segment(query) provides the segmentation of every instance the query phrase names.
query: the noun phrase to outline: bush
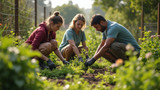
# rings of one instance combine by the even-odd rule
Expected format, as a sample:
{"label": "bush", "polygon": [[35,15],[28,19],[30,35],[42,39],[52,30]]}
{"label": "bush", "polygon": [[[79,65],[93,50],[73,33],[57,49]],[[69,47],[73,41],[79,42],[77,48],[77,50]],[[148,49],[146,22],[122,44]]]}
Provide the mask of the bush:
{"label": "bush", "polygon": [[14,90],[18,89],[18,90],[22,89],[24,90],[33,89],[31,90],[41,89],[41,85],[42,85],[41,81],[38,79],[37,79],[36,71],[37,66],[36,61],[32,61],[31,63],[31,57],[35,56],[39,56],[41,55],[37,52],[33,51],[30,49],[23,46],[17,47],[15,47],[14,42],[16,40],[6,37],[0,37],[0,89],[5,90],[10,90],[10,89]]}
{"label": "bush", "polygon": [[[135,57],[135,53],[136,52],[132,53],[129,51],[127,51],[127,54],[130,56],[129,61],[126,61],[124,66],[121,66],[121,67],[117,69],[117,74],[116,72],[117,76],[116,85],[114,89],[117,90],[136,90],[134,89],[143,90],[156,90],[160,89],[159,82],[160,84],[160,72],[159,74],[156,70],[158,62],[159,64],[160,62],[160,57],[159,59],[155,59],[154,55],[151,55],[146,58],[146,57],[140,57],[137,59],[136,55]],[[153,48],[151,47],[149,47],[144,49],[153,50]],[[144,61],[144,58],[147,60],[148,61]],[[145,55],[140,55],[143,56],[147,56]],[[154,44],[153,46],[155,46]],[[155,47],[154,49],[156,49]],[[143,52],[142,54],[144,54]]]}

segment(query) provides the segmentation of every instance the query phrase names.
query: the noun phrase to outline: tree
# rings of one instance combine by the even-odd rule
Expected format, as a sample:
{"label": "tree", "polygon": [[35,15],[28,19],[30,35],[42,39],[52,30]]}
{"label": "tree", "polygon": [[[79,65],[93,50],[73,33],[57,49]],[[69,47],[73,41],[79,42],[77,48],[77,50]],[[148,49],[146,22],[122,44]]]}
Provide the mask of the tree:
{"label": "tree", "polygon": [[[158,2],[160,2],[160,0],[99,0],[95,0],[94,5],[98,5],[102,6],[103,9],[106,10],[106,18],[109,17],[108,19],[113,19],[118,22],[125,26],[130,30],[137,40],[140,36],[141,35],[137,34],[141,32],[139,31],[138,26],[140,26],[141,22],[141,17],[142,1],[143,1],[144,17],[144,19],[145,23],[150,22],[157,22],[157,8],[156,10]],[[116,20],[117,16],[119,16],[118,19],[117,18]],[[111,14],[113,15],[108,15]],[[112,11],[111,9],[112,7]]]}
{"label": "tree", "polygon": [[65,24],[69,24],[74,16],[79,13],[83,13],[81,9],[80,11],[80,7],[79,9],[78,5],[73,5],[72,1],[68,1],[70,2],[67,4],[63,4],[62,6],[58,6],[52,10],[56,11],[60,11],[60,14],[64,17],[65,21]]}
{"label": "tree", "polygon": [[130,5],[132,9],[133,7],[134,12],[139,13],[141,13],[142,7],[143,6],[144,14],[145,18],[144,16],[145,20],[144,18],[145,22],[156,22],[157,20],[157,15],[158,9],[157,11],[158,4],[160,1],[160,0],[129,0],[131,1],[131,5]]}
{"label": "tree", "polygon": [[91,13],[91,16],[95,14],[102,14],[100,15],[105,16],[105,14],[104,10],[101,9],[101,6],[96,6],[92,5],[92,9],[90,15]]}
{"label": "tree", "polygon": [[132,19],[130,20],[134,20],[136,17],[141,15],[142,5],[142,1],[143,3],[143,7],[144,11],[145,19],[146,22],[150,21],[151,22],[155,22],[157,17],[157,8],[156,10],[158,2],[160,2],[160,0],[95,0],[94,5],[101,5],[104,10],[108,10],[109,7],[113,7],[112,8],[121,12],[124,12],[126,17]]}

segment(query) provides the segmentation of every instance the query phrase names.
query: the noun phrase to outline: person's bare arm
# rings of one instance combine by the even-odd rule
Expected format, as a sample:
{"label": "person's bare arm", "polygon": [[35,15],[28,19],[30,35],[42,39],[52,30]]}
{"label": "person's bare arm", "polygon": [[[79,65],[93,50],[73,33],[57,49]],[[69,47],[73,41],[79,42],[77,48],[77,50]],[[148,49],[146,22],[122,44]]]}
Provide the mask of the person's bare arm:
{"label": "person's bare arm", "polygon": [[106,40],[102,40],[95,53],[96,55],[100,49],[101,49],[104,44]]}
{"label": "person's bare arm", "polygon": [[[97,60],[99,58],[103,55],[102,54],[106,52],[114,41],[116,39],[112,38],[108,38],[108,40],[107,38],[104,44],[101,48],[99,48],[98,52],[92,57]],[[102,44],[103,44],[103,43],[102,42]]]}
{"label": "person's bare arm", "polygon": [[57,49],[54,51],[57,56],[61,59],[62,62],[64,59],[62,55],[58,49]]}
{"label": "person's bare arm", "polygon": [[42,54],[41,59],[46,60],[44,61],[48,61],[49,58]]}

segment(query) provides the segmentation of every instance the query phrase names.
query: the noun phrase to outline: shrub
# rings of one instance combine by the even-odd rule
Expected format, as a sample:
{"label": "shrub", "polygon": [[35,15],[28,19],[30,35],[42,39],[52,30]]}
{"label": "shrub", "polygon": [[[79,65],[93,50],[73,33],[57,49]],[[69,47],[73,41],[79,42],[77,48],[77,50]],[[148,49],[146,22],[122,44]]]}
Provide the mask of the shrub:
{"label": "shrub", "polygon": [[37,78],[36,72],[37,64],[35,64],[36,61],[31,62],[31,57],[35,56],[39,56],[41,55],[37,52],[33,51],[30,49],[23,46],[17,47],[15,47],[14,42],[15,40],[10,38],[4,37],[0,37],[0,89],[5,90],[10,90],[10,89],[14,90],[18,89],[19,90],[21,89],[26,90],[30,89],[34,90],[37,89],[41,89],[41,85],[42,85],[41,81],[38,79]]}
{"label": "shrub", "polygon": [[114,89],[117,90],[136,90],[134,89],[143,90],[158,90],[160,87],[159,85],[160,81],[160,73],[156,72],[156,70],[155,70],[157,66],[156,66],[159,62],[160,64],[160,58],[157,60],[153,59],[155,58],[150,58],[146,60],[148,61],[144,64],[143,58],[141,57],[137,59],[137,57],[132,54],[134,53],[130,53],[130,56],[129,61],[126,61],[124,66],[122,66],[119,68],[117,70],[116,77],[117,75],[116,85]]}

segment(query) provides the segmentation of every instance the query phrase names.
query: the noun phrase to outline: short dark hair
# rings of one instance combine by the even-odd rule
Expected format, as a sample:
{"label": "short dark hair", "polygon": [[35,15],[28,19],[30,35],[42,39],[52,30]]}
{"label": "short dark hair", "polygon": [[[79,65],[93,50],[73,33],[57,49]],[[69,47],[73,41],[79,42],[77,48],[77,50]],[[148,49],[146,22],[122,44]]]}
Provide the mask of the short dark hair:
{"label": "short dark hair", "polygon": [[100,24],[100,21],[106,21],[106,20],[103,16],[99,14],[96,14],[92,16],[91,21],[90,20],[91,26],[92,26],[96,24]]}

